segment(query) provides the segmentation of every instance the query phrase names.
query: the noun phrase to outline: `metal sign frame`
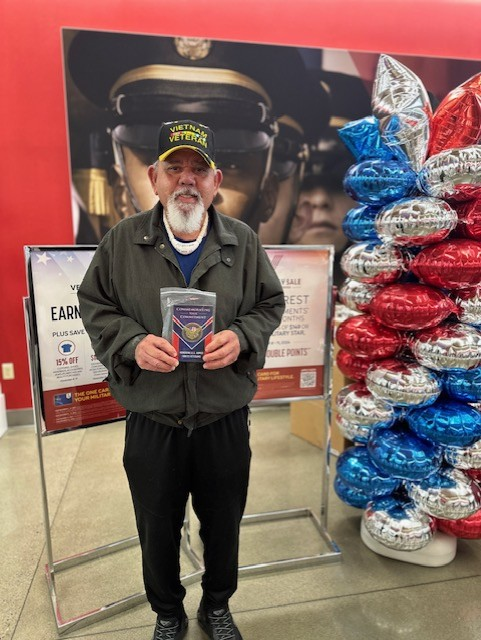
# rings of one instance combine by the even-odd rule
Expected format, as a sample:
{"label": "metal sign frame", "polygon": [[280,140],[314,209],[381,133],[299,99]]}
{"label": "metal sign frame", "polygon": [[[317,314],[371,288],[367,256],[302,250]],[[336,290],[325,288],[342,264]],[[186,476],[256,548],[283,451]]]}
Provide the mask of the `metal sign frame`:
{"label": "metal sign frame", "polygon": [[[43,439],[42,388],[40,369],[40,353],[34,303],[32,299],[34,295],[32,278],[27,264],[29,297],[24,299],[24,309],[35,427],[41,480],[42,502],[47,554],[45,573],[58,634],[84,627],[132,608],[147,601],[145,592],[139,592],[68,619],[63,618],[56,585],[56,573],[137,545],[139,540],[137,535],[57,560],[54,560],[42,437]],[[320,515],[307,507],[243,515],[241,525],[305,518],[311,522],[327,546],[329,551],[310,556],[302,556],[242,566],[238,567],[240,576],[258,574],[335,562],[341,560],[341,551],[327,531],[330,452],[332,344],[333,305],[332,292],[332,272],[333,250],[331,246],[293,247],[297,250],[327,249],[330,253],[330,260],[326,306],[327,313],[324,341],[324,378],[323,383],[324,395],[267,399],[253,401],[252,406],[274,405],[286,402],[313,399],[323,399],[327,405],[324,414],[324,443],[322,461]],[[181,545],[194,568],[192,572],[181,577],[184,587],[201,580],[204,570],[202,562],[192,547],[189,509],[187,509]],[[37,249],[74,249],[79,247],[44,246]],[[288,249],[284,244],[278,247],[265,247]],[[115,420],[109,420],[98,424],[106,424]],[[26,251],[27,263],[30,256]]]}

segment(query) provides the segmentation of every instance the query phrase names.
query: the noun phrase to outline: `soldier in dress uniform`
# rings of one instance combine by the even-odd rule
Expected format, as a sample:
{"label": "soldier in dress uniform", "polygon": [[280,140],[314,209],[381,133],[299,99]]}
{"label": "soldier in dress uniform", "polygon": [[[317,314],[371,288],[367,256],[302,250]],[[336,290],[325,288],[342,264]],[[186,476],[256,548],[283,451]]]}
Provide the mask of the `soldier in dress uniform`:
{"label": "soldier in dress uniform", "polygon": [[[286,176],[282,171],[290,163],[298,169],[305,160],[304,111],[311,111],[310,86],[304,64],[297,48],[217,41],[195,38],[167,37],[88,31],[66,31],[68,82],[71,97],[69,108],[74,111],[74,98],[85,101],[101,115],[112,142],[112,149],[100,157],[108,164],[104,168],[112,194],[107,220],[113,226],[118,219],[149,208],[154,204],[146,169],[156,158],[152,143],[162,122],[182,118],[192,118],[216,130],[217,163],[225,176],[214,205],[223,213],[243,220],[255,230],[273,214],[278,199],[279,185]],[[81,195],[90,218],[102,215],[86,206],[85,200],[95,201],[85,183],[89,174],[98,181],[99,167],[93,167],[85,152],[80,160],[87,166],[72,165],[74,186]],[[71,145],[85,147],[85,128],[70,116]],[[317,116],[327,122],[328,114],[324,107]],[[97,224],[93,235],[101,236],[105,230]],[[93,241],[78,233],[77,242]]]}

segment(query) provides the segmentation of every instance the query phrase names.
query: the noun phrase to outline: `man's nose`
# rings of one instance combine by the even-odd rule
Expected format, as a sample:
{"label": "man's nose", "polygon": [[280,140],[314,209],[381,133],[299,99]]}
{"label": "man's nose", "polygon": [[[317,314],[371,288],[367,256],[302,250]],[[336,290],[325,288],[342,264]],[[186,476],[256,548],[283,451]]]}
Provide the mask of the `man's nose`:
{"label": "man's nose", "polygon": [[180,178],[180,183],[186,185],[191,185],[195,184],[195,175],[194,171],[190,168],[186,167],[182,171]]}

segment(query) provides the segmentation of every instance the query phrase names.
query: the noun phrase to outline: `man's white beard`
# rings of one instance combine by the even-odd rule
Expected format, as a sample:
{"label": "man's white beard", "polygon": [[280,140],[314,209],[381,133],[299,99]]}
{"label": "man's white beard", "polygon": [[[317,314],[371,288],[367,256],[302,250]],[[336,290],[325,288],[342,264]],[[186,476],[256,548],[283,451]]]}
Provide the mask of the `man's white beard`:
{"label": "man's white beard", "polygon": [[[204,205],[198,190],[191,188],[182,188],[170,195],[168,199],[165,211],[168,222],[174,233],[181,234],[190,234],[200,231],[205,211]],[[194,195],[199,199],[194,203],[183,203],[176,200],[178,195]]]}

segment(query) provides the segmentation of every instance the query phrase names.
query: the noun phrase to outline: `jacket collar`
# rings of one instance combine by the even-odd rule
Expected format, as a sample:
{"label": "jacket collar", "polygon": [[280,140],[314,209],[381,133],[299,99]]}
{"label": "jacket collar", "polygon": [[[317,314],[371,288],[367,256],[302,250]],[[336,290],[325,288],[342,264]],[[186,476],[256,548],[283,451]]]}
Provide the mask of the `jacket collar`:
{"label": "jacket collar", "polygon": [[[153,208],[145,213],[141,221],[134,234],[134,243],[153,246],[159,240],[168,241],[167,237],[162,224],[163,208],[159,201]],[[238,245],[238,237],[232,229],[229,217],[224,215],[219,212],[211,205],[208,210],[211,221],[211,230],[209,236],[213,233],[217,242],[221,245]]]}

